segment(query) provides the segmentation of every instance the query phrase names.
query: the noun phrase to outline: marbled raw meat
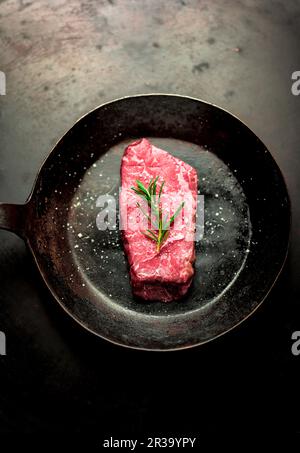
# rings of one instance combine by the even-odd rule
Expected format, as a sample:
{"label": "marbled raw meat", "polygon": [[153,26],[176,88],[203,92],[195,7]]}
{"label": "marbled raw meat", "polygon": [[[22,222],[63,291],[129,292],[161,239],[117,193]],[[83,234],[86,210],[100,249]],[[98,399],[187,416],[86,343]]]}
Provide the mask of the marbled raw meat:
{"label": "marbled raw meat", "polygon": [[[194,242],[197,188],[197,173],[193,167],[168,153],[154,146],[146,139],[141,139],[129,145],[124,152],[121,165],[121,177],[120,210],[123,242],[130,268],[130,274],[132,289],[134,294],[146,300],[153,300],[167,302],[178,299],[184,295],[190,286],[194,274],[195,246]],[[147,187],[151,179],[159,175],[158,186],[165,180],[161,201],[164,213],[172,215],[183,200],[185,204],[170,230],[168,238],[163,244],[159,252],[157,252],[155,242],[148,238],[141,232],[145,230],[145,219],[136,205],[137,201],[143,204],[143,200],[131,189],[138,178]]]}

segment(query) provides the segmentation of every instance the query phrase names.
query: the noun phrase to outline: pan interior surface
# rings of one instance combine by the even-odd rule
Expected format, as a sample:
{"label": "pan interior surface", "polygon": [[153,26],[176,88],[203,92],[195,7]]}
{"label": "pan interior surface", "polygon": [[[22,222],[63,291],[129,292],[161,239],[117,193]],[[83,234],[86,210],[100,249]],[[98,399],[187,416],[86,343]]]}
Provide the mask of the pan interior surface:
{"label": "pan interior surface", "polygon": [[[84,327],[97,335],[120,345],[143,349],[167,350],[185,348],[206,342],[228,331],[248,317],[260,304],[276,280],[286,257],[290,224],[290,204],[284,180],[274,160],[262,142],[241,121],[222,109],[195,99],[173,95],[140,95],[114,101],[99,107],[85,116],[61,139],[47,159],[40,172],[29,205],[31,221],[27,228],[28,242],[46,284],[65,311]],[[120,161],[125,148],[133,140],[147,136],[151,142],[193,166],[198,174],[200,204],[198,211],[195,275],[191,288],[182,300],[170,303],[150,302],[135,299],[132,295],[126,258],[123,252],[118,225],[118,199],[120,183]],[[104,215],[110,226],[107,230],[99,229],[99,218]],[[201,220],[204,213],[203,230]]]}
{"label": "pan interior surface", "polygon": [[[195,273],[193,284],[186,296],[180,300],[171,303],[149,302],[133,298],[130,285],[127,261],[124,255],[120,236],[118,216],[119,211],[118,200],[120,184],[120,168],[121,158],[125,148],[134,138],[124,140],[111,148],[87,169],[79,186],[74,195],[69,213],[67,230],[70,246],[85,285],[92,287],[109,303],[116,304],[133,311],[151,315],[174,315],[203,308],[218,298],[237,276],[247,257],[251,233],[249,213],[246,197],[234,173],[213,153],[194,144],[174,139],[147,137],[153,144],[164,149],[193,166],[197,170],[199,199],[198,210]],[[106,230],[99,230],[98,216],[108,225]]]}

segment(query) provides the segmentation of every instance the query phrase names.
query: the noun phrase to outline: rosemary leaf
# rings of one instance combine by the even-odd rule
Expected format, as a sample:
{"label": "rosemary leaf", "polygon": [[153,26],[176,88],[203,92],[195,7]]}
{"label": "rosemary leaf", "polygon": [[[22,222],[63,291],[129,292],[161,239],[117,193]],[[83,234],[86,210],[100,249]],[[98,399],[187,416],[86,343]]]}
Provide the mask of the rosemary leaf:
{"label": "rosemary leaf", "polygon": [[147,228],[147,232],[153,237],[151,238],[157,240],[157,237],[152,230],[148,229]]}
{"label": "rosemary leaf", "polygon": [[154,227],[154,229],[148,229],[142,232],[148,239],[155,241],[157,253],[159,252],[164,241],[165,242],[169,235],[169,229],[172,224],[184,206],[184,202],[181,203],[173,215],[168,220],[168,214],[163,216],[162,208],[160,202],[161,197],[165,181],[162,181],[157,197],[157,184],[159,177],[151,178],[147,189],[140,180],[136,180],[137,187],[130,187],[133,191],[147,202],[148,206],[151,210],[151,214],[150,217],[147,213],[137,201],[137,206],[146,217],[150,223],[150,227]]}
{"label": "rosemary leaf", "polygon": [[140,204],[140,203],[137,202],[137,207],[139,207],[139,208],[144,215],[148,220],[151,224],[151,219],[147,212],[144,210]]}
{"label": "rosemary leaf", "polygon": [[[141,231],[143,232],[141,233],[149,239],[153,240],[154,238],[149,234],[145,231]],[[156,239],[155,237],[155,241],[156,243]]]}
{"label": "rosemary leaf", "polygon": [[136,183],[141,192],[143,192],[149,199],[151,198],[149,193],[148,191],[141,182],[142,181],[136,180]]}
{"label": "rosemary leaf", "polygon": [[182,209],[184,205],[184,202],[182,202],[173,215],[170,219],[168,223],[166,224],[165,228],[169,228]]}
{"label": "rosemary leaf", "polygon": [[158,199],[158,202],[160,202],[160,200],[162,192],[165,182],[166,181],[163,181],[160,187]]}

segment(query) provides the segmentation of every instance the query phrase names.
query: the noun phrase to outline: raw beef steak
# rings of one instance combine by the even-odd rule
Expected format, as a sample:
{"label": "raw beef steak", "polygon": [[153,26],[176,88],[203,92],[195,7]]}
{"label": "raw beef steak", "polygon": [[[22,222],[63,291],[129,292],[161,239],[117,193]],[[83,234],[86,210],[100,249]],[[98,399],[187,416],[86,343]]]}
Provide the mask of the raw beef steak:
{"label": "raw beef steak", "polygon": [[[165,151],[154,146],[146,139],[141,139],[128,146],[123,155],[121,166],[121,179],[122,187],[120,195],[120,209],[123,243],[130,267],[131,284],[134,294],[144,299],[167,302],[178,299],[186,293],[191,283],[194,272],[193,265],[195,258],[195,247],[194,243],[197,188],[197,174],[194,168]],[[165,181],[161,198],[161,204],[164,215],[172,216],[180,204],[184,201],[184,207],[170,228],[169,234],[166,240],[158,251],[154,240],[147,238],[143,233],[148,227],[148,222],[138,206],[137,201],[147,210],[147,202],[137,195],[131,188],[136,185],[136,180],[140,180],[147,188],[151,179],[160,176],[157,184],[159,189],[162,181]]]}

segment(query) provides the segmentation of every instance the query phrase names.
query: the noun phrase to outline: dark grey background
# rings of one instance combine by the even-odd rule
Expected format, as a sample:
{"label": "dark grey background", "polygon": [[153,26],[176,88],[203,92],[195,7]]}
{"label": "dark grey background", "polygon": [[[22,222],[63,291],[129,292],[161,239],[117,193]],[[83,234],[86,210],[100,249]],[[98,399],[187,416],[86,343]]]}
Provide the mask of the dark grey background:
{"label": "dark grey background", "polygon": [[300,69],[300,1],[242,0],[183,0],[179,1],[139,0],[54,0],[50,1],[0,0],[0,69],[7,75],[7,96],[0,96],[0,200],[8,202],[24,202],[30,192],[37,171],[53,145],[78,117],[103,102],[125,95],[154,92],[167,92],[191,95],[219,105],[240,117],[268,146],[284,174],[292,201],[293,221],[290,252],[284,272],[262,308],[250,319],[234,331],[212,343],[192,350],[173,353],[148,353],[122,349],[95,338],[77,328],[63,313],[48,293],[23,242],[8,232],[0,231],[0,329],[7,335],[7,357],[0,357],[0,433],[30,432],[90,433],[98,439],[121,430],[130,438],[136,433],[164,434],[171,431],[180,436],[190,432],[196,435],[226,431],[234,436],[237,430],[249,435],[259,431],[266,433],[300,432],[298,411],[299,403],[300,358],[291,354],[292,332],[300,329],[299,288],[300,274],[299,145],[300,98],[291,94],[291,73]]}

